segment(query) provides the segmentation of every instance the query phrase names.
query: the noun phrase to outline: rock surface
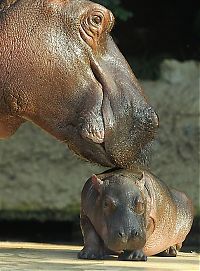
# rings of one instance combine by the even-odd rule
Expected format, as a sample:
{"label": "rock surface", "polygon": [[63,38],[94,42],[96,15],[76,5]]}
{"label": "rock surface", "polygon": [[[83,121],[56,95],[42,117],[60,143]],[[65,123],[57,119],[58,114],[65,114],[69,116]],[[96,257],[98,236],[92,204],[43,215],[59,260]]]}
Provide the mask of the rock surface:
{"label": "rock surface", "polygon": [[[17,218],[62,219],[68,219],[79,211],[79,203],[81,190],[85,180],[95,172],[99,170],[95,166],[80,160],[69,151],[66,146],[56,141],[47,134],[32,125],[27,123],[23,125],[13,137],[8,140],[0,142],[0,217]],[[61,217],[64,213],[65,217]]]}
{"label": "rock surface", "polygon": [[143,82],[144,89],[152,104],[157,111],[160,119],[160,129],[157,141],[155,144],[152,159],[151,170],[169,185],[182,191],[188,194],[194,202],[196,212],[200,216],[199,203],[199,172],[199,138],[200,114],[199,110],[200,70],[200,63],[190,61],[181,63],[175,60],[165,60],[161,66],[161,79],[157,81],[149,81]]}
{"label": "rock surface", "polygon": [[[34,218],[45,220],[46,219],[65,220],[72,219],[74,215],[78,214],[79,209],[80,193],[83,185],[89,176],[93,173],[97,173],[103,171],[103,169],[77,159],[65,146],[59,143],[39,129],[30,124],[24,124],[13,137],[8,140],[0,141],[0,218],[21,218],[25,219]],[[160,129],[158,139],[154,146],[151,170],[158,176],[170,185],[181,190],[186,192],[193,200],[197,208],[199,200],[199,159],[198,155],[199,145],[199,89],[200,63],[190,61],[181,63],[175,60],[165,60],[161,66],[161,76],[160,80],[154,81],[142,81],[145,92],[150,99],[151,103],[158,112],[160,119]]]}

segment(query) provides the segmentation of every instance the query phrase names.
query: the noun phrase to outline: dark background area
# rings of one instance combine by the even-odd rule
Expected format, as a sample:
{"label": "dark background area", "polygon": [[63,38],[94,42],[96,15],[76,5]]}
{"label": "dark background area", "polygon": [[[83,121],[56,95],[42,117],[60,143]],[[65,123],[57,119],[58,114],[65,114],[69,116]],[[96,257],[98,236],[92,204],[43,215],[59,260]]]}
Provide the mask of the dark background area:
{"label": "dark background area", "polygon": [[[75,244],[80,245],[82,242],[82,235],[80,230],[79,221],[79,216],[75,216],[73,221],[61,222],[49,221],[43,222],[34,220],[26,221],[12,221],[12,223],[9,221],[1,221],[0,224],[1,231],[0,234],[0,240],[5,241],[12,240],[10,241],[31,242],[46,243],[67,244],[72,243],[70,244]],[[181,251],[191,252],[192,251],[196,251],[200,252],[200,242],[198,233],[199,231],[199,223],[197,219],[195,219],[190,233],[184,243],[183,247]]]}
{"label": "dark background area", "polygon": [[[126,0],[120,1],[111,0],[103,1],[98,1],[112,9],[116,16],[116,24],[113,30],[113,36],[120,49],[134,69],[136,76],[141,79],[158,79],[160,70],[159,66],[162,60],[166,58],[173,58],[181,61],[188,60],[200,60],[200,0],[185,1],[181,0],[167,0],[161,1],[155,0],[151,1],[141,0]],[[72,242],[79,243],[82,239],[79,224],[79,217],[75,215],[74,221],[66,222],[61,222],[51,221],[41,222],[34,220],[24,221],[0,220],[0,240],[28,241],[45,242]],[[199,229],[198,220],[196,219],[193,225],[192,231],[185,244],[187,247],[199,247],[199,241],[196,235]]]}
{"label": "dark background area", "polygon": [[134,72],[138,78],[147,79],[155,79],[159,77],[159,65],[162,60],[166,58],[174,58],[181,61],[192,59],[200,60],[200,1],[196,0],[189,1],[185,0],[166,0],[162,1],[156,0],[150,1],[142,0],[138,1],[134,0],[133,1],[127,0],[117,1],[113,0],[107,1],[101,1],[97,1],[108,5],[107,6],[117,15],[116,24],[113,30],[114,38],[123,54],[127,57],[129,61],[134,67]]}
{"label": "dark background area", "polygon": [[132,17],[126,20],[125,22],[117,20],[117,25],[114,31],[123,52],[128,55],[152,57],[159,54],[165,57],[169,56],[180,60],[193,59],[200,59],[200,50],[199,46],[200,38],[200,1],[197,0],[189,1],[176,0],[172,1],[144,1],[146,0],[134,1],[124,0],[123,5],[127,10],[132,11]]}

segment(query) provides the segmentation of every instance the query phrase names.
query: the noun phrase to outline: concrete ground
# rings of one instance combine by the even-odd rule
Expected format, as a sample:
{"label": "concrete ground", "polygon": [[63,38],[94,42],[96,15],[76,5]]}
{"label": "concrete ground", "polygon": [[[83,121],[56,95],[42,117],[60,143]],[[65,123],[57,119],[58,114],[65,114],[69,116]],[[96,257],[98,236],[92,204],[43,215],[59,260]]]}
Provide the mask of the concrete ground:
{"label": "concrete ground", "polygon": [[126,270],[137,271],[187,271],[196,271],[200,270],[200,259],[198,254],[194,253],[181,253],[175,258],[149,257],[147,262],[126,262],[118,261],[115,257],[109,260],[99,261],[78,260],[76,257],[77,253],[81,248],[77,246],[63,245],[38,244],[28,243],[22,243],[0,242],[0,271],[14,271],[18,270],[23,271],[37,271],[41,270],[46,271],[58,271],[62,270],[73,271],[80,270],[85,271],[94,270],[92,271],[103,270],[109,270],[122,271]]}

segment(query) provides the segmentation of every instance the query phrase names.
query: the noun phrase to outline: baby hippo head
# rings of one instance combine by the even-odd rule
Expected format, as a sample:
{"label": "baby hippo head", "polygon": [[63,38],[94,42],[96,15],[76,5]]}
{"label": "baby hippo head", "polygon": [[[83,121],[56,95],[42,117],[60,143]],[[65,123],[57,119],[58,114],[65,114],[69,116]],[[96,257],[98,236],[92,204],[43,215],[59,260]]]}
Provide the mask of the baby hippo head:
{"label": "baby hippo head", "polygon": [[135,181],[128,177],[121,174],[117,175],[112,175],[101,180],[94,175],[92,178],[93,184],[98,191],[99,195],[97,202],[99,206],[102,226],[101,236],[106,247],[113,251],[134,250],[143,248],[146,242],[146,203],[144,195],[142,191],[144,187],[143,179]]}

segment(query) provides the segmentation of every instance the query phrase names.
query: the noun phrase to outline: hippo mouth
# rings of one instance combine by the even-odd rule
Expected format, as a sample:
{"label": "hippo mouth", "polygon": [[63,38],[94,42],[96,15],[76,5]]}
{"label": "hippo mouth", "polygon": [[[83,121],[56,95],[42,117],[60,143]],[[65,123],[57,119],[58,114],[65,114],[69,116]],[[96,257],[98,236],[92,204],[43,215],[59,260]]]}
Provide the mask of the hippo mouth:
{"label": "hippo mouth", "polygon": [[130,169],[138,164],[146,166],[151,148],[158,126],[158,120],[157,116],[151,107],[147,103],[138,85],[134,83],[135,79],[130,76],[130,73],[125,74],[123,80],[119,79],[122,71],[118,71],[118,66],[115,71],[110,70],[105,63],[100,60],[96,61],[90,54],[90,75],[93,76],[93,80],[89,87],[90,91],[83,97],[82,104],[76,118],[68,127],[67,136],[67,141],[69,148],[84,159],[94,162],[103,166],[110,167],[126,168]]}
{"label": "hippo mouth", "polygon": [[[158,121],[157,116],[151,107],[145,103],[143,98],[138,98],[139,102],[135,104],[135,98],[129,89],[125,95],[120,88],[116,89],[116,84],[104,73],[99,64],[94,61],[91,61],[91,69],[97,83],[100,87],[102,93],[102,97],[95,108],[86,116],[87,121],[84,120],[85,125],[81,127],[80,132],[81,136],[86,144],[89,144],[92,149],[90,152],[90,157],[86,156],[88,160],[99,163],[99,159],[98,155],[100,152],[106,163],[102,163],[102,158],[100,164],[107,166],[116,166],[122,168],[128,168],[135,167],[135,164],[147,165],[149,155],[151,148],[151,144],[155,137],[155,132],[158,127]],[[94,152],[98,150],[98,154],[95,156]]]}
{"label": "hippo mouth", "polygon": [[[75,151],[79,155],[83,157],[92,162],[95,162],[102,165],[107,167],[111,167],[116,166],[120,168],[134,168],[137,164],[142,165],[147,165],[149,161],[149,155],[151,151],[151,146],[154,139],[154,132],[145,130],[145,128],[141,127],[135,128],[131,120],[128,126],[123,128],[120,124],[124,121],[115,122],[112,110],[110,106],[108,106],[109,100],[102,102],[102,113],[101,111],[102,124],[100,129],[92,128],[83,131],[83,130],[79,133],[84,142],[85,147],[81,146],[79,150]],[[84,147],[84,153],[80,149],[83,149]],[[76,147],[71,148],[74,150]]]}
{"label": "hippo mouth", "polygon": [[123,251],[132,251],[137,249],[138,250],[143,248],[146,242],[145,239],[140,240],[136,239],[131,239],[133,240],[128,240],[123,242],[121,241],[116,240],[113,242],[105,242],[105,245],[109,250],[120,253]]}
{"label": "hippo mouth", "polygon": [[84,136],[79,132],[79,128],[76,126],[72,125],[68,125],[67,128],[67,140],[64,141],[73,152],[83,159],[91,162],[99,164],[106,167],[111,167],[115,166],[115,164],[110,158],[107,153],[105,146],[105,142],[100,143],[96,143],[91,137]]}
{"label": "hippo mouth", "polygon": [[[80,119],[78,130],[78,135],[74,133],[72,140],[77,142],[75,144],[71,144],[71,148],[80,156],[92,162],[95,162],[104,166],[111,167],[116,166],[120,168],[131,168],[138,164],[147,166],[151,149],[151,145],[155,137],[158,126],[158,121],[157,116],[153,110],[138,93],[138,91],[133,95],[130,90],[132,86],[124,93],[122,87],[117,87],[115,83],[102,70],[98,63],[91,61],[91,69],[101,94],[100,98],[96,100],[96,104],[86,112],[83,115]],[[81,136],[76,140],[73,139],[78,136]],[[135,99],[140,101],[135,104]],[[139,98],[134,96],[134,95],[139,95]]]}
{"label": "hippo mouth", "polygon": [[[95,135],[95,133],[84,132],[80,131],[80,127],[73,125],[68,125],[67,130],[67,138],[66,142],[69,148],[79,156],[91,162],[99,164],[106,167],[111,167],[126,168],[130,169],[135,167],[137,164],[146,166],[148,162],[149,154],[154,136],[151,132],[148,132],[141,128],[136,129],[132,132],[133,127],[132,123],[128,124],[125,128],[121,126],[121,122],[111,122],[107,115],[103,114],[102,119],[103,125],[103,129],[100,133],[101,137]],[[105,124],[105,120],[108,121],[108,125]],[[150,135],[149,138],[146,136]]]}

